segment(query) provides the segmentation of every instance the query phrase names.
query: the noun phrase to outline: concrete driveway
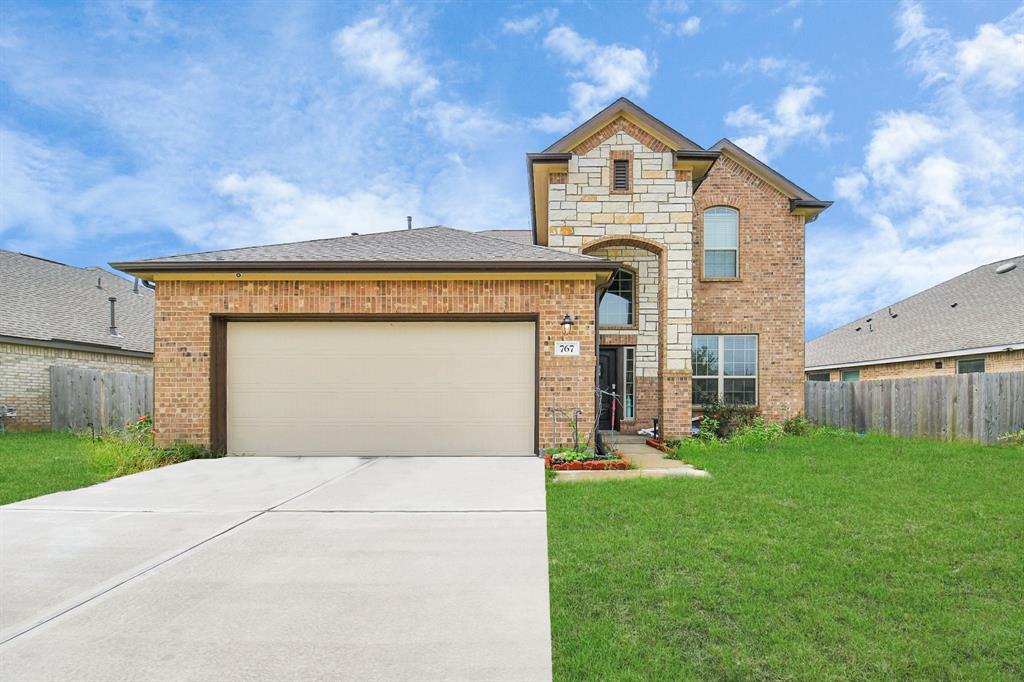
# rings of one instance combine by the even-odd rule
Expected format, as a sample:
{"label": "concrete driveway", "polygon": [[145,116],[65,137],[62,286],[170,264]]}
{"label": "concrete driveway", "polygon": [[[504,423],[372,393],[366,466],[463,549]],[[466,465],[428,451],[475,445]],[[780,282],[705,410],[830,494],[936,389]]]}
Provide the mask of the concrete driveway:
{"label": "concrete driveway", "polygon": [[7,680],[547,680],[551,674],[545,502],[542,462],[535,458],[230,458],[191,462],[0,507],[0,678]]}

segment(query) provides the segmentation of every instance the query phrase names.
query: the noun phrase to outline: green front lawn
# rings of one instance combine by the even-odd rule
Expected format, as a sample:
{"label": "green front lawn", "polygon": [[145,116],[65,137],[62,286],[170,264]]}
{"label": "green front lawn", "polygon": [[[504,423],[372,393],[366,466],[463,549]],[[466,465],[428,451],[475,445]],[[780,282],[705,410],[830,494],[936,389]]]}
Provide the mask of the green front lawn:
{"label": "green front lawn", "polygon": [[548,484],[549,541],[555,678],[565,680],[1024,679],[1024,449],[900,440],[875,435],[823,434],[807,437],[790,436],[756,449],[732,445],[686,450],[688,459],[712,472],[714,479],[658,479]]}
{"label": "green front lawn", "polygon": [[84,487],[116,477],[209,454],[194,448],[182,448],[167,451],[154,448],[145,442],[145,436],[129,436],[122,434],[108,434],[96,440],[87,435],[47,432],[0,433],[0,505],[54,492]]}

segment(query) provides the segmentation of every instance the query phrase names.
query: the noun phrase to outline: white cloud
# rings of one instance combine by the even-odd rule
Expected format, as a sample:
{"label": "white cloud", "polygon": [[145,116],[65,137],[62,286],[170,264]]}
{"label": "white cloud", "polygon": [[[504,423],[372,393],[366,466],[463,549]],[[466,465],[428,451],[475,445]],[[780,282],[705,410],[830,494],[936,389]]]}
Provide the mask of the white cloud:
{"label": "white cloud", "polygon": [[699,32],[701,25],[701,19],[698,15],[683,17],[689,13],[689,3],[684,0],[652,0],[647,7],[647,16],[663,33],[680,37],[691,36]]}
{"label": "white cloud", "polygon": [[558,17],[558,8],[547,8],[542,11],[527,16],[514,19],[509,19],[502,22],[502,31],[506,33],[518,35],[524,35],[536,32],[540,29],[553,23]]}
{"label": "white cloud", "polygon": [[544,41],[544,46],[553,54],[565,61],[570,67],[568,74],[571,80],[569,87],[570,99],[570,111],[556,115],[544,115],[533,120],[532,125],[547,132],[558,132],[591,116],[620,96],[642,97],[646,95],[650,80],[656,68],[656,62],[641,49],[624,47],[616,44],[604,45],[583,37],[569,27],[559,26],[550,31]]}
{"label": "white cloud", "polygon": [[988,24],[981,26],[974,39],[956,43],[956,58],[960,73],[965,78],[979,78],[993,90],[1004,94],[1008,94],[1020,87],[1024,80],[1024,32],[1007,33],[999,26]]}
{"label": "white cloud", "polygon": [[223,177],[216,183],[216,191],[231,202],[238,210],[202,226],[208,233],[202,236],[204,242],[231,244],[243,240],[258,243],[269,243],[335,237],[357,232],[374,232],[405,227],[405,215],[422,215],[419,191],[415,188],[386,179],[361,183],[361,187],[346,194],[334,195],[308,191],[273,174],[265,172],[247,176],[232,173]]}
{"label": "white cloud", "polygon": [[832,115],[818,112],[814,108],[815,101],[825,93],[817,84],[786,86],[773,104],[770,114],[763,114],[750,105],[744,105],[726,115],[725,124],[741,129],[742,135],[735,140],[737,145],[764,161],[783,152],[793,140],[800,138],[812,138],[825,145],[832,139],[827,130]]}
{"label": "white cloud", "polygon": [[904,52],[909,68],[920,75],[927,97],[918,110],[887,112],[878,117],[864,153],[864,165],[836,179],[834,189],[839,198],[849,201],[862,223],[854,226],[824,222],[808,230],[808,319],[810,326],[834,326],[986,263],[1024,252],[1024,124],[1012,99],[977,95],[977,87],[1001,94],[1017,86],[1016,64],[1003,71],[989,60],[1015,54],[1009,27],[1020,18],[1021,9],[1000,23],[980,26],[973,40],[956,42],[946,29],[932,27],[920,4],[904,3],[895,21],[900,32],[896,47]]}
{"label": "white cloud", "polygon": [[677,35],[694,35],[700,30],[701,20],[699,16],[691,16],[685,20],[676,24],[675,31]]}
{"label": "white cloud", "polygon": [[429,71],[428,67],[420,57],[406,48],[411,38],[410,32],[400,30],[378,17],[374,17],[347,26],[336,33],[333,43],[333,48],[349,67],[386,86],[400,88],[410,88],[420,94],[430,93],[438,86],[438,81]]}
{"label": "white cloud", "polygon": [[802,17],[797,17],[792,22],[791,26],[793,30],[797,30],[801,29],[803,25],[803,21],[804,21]]}

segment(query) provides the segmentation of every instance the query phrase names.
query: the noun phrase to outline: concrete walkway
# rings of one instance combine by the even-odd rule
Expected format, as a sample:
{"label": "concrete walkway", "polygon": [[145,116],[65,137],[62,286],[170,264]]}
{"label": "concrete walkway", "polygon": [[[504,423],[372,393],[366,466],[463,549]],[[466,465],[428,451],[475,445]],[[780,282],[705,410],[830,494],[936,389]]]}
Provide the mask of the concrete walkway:
{"label": "concrete walkway", "polygon": [[679,460],[667,458],[663,452],[647,445],[642,439],[625,439],[613,445],[621,453],[636,467],[628,470],[576,471],[559,471],[556,480],[563,482],[605,480],[616,480],[634,478],[656,478],[672,476],[682,476],[698,478],[710,478],[710,473]]}
{"label": "concrete walkway", "polygon": [[542,462],[535,458],[232,458],[190,462],[0,508],[0,680],[550,680],[551,674],[545,502]]}

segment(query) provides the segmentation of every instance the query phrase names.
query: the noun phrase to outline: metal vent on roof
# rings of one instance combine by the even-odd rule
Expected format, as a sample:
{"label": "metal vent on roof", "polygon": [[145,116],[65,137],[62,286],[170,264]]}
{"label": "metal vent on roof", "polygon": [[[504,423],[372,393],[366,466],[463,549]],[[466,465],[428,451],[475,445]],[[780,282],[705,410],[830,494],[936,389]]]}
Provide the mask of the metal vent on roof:
{"label": "metal vent on roof", "polygon": [[1008,262],[1000,265],[995,269],[996,274],[1003,274],[1010,271],[1014,270],[1017,266],[1016,262]]}
{"label": "metal vent on roof", "polygon": [[627,191],[629,188],[629,161],[624,159],[618,159],[613,161],[613,188],[617,191]]}

